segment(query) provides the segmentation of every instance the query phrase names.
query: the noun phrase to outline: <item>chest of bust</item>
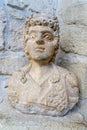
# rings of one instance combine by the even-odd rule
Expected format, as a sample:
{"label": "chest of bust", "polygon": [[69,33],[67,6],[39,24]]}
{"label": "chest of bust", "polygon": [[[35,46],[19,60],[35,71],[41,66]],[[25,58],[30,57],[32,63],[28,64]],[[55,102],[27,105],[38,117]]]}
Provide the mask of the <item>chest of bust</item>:
{"label": "chest of bust", "polygon": [[34,80],[30,75],[27,75],[27,81],[23,84],[20,86],[20,90],[18,94],[19,96],[19,104],[26,105],[30,105],[28,104],[33,103],[43,105],[49,107],[55,108],[59,111],[61,111],[65,108],[66,108],[68,104],[67,91],[66,91],[64,78],[58,77],[60,76],[53,74],[55,75],[53,75],[49,77],[41,84],[40,85],[35,81]]}

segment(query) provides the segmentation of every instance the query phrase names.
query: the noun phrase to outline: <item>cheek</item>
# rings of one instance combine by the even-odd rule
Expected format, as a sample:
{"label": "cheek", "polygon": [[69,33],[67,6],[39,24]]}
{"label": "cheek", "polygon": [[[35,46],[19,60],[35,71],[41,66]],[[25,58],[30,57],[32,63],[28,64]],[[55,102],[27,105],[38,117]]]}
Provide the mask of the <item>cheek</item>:
{"label": "cheek", "polygon": [[53,44],[52,42],[52,44],[48,44],[46,45],[46,49],[47,53],[52,53],[50,54],[54,53],[55,47]]}
{"label": "cheek", "polygon": [[54,43],[53,42],[54,46],[59,46],[59,43],[58,38],[55,38]]}
{"label": "cheek", "polygon": [[48,44],[46,44],[47,48],[51,50],[54,50],[55,46],[54,40],[53,42],[48,42]]}
{"label": "cheek", "polygon": [[30,49],[28,50],[32,49],[33,45],[33,42],[29,41],[28,41],[26,45],[27,47],[27,49]]}

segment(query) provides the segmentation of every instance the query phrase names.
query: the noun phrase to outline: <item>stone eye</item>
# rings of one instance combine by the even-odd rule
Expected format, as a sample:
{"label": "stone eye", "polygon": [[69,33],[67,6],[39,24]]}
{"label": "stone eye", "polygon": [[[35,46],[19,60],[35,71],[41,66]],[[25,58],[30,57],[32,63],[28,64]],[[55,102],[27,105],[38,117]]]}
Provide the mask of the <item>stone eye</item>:
{"label": "stone eye", "polygon": [[35,33],[31,33],[30,36],[31,39],[33,39],[37,36],[36,35]]}
{"label": "stone eye", "polygon": [[44,35],[43,33],[43,38],[46,40],[50,40],[48,41],[53,40],[53,35],[49,33],[45,33]]}

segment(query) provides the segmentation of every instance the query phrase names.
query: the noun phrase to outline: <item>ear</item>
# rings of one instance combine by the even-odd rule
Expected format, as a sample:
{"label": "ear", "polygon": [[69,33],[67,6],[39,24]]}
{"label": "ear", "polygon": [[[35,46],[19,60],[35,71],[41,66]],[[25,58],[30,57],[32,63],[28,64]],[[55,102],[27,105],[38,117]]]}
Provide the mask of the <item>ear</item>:
{"label": "ear", "polygon": [[30,59],[31,58],[29,53],[27,49],[27,45],[25,45],[24,48],[25,53],[28,58]]}
{"label": "ear", "polygon": [[57,48],[58,50],[59,46],[59,37],[57,36],[54,37],[54,42],[55,48]]}

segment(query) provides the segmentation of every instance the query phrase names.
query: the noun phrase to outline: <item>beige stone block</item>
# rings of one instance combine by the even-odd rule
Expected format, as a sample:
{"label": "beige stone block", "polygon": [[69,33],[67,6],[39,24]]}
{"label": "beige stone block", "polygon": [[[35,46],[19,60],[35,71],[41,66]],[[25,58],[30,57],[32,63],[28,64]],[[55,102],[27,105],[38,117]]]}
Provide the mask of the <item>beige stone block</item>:
{"label": "beige stone block", "polygon": [[83,26],[71,25],[61,25],[60,28],[60,45],[62,50],[66,52],[70,52],[84,55],[87,55],[87,43],[86,45],[87,41],[87,28]]}
{"label": "beige stone block", "polygon": [[59,58],[60,64],[60,66],[62,66],[68,69],[69,70],[74,72],[77,76],[80,89],[80,97],[83,98],[87,98],[87,57],[78,55],[76,54],[64,54]]}
{"label": "beige stone block", "polygon": [[78,24],[87,25],[87,2],[81,3],[83,2],[78,2],[75,4],[70,5],[72,6],[67,7],[67,8],[63,16],[64,20],[65,23],[68,24]]}
{"label": "beige stone block", "polygon": [[9,50],[21,50],[23,47],[23,22],[22,21],[12,20],[9,22],[9,31],[8,38],[8,42],[6,46],[6,49]]}
{"label": "beige stone block", "polygon": [[6,17],[4,9],[1,7],[0,8],[0,50],[3,50],[4,49],[5,39],[5,34],[4,36],[5,32],[6,22]]}
{"label": "beige stone block", "polygon": [[9,51],[0,53],[0,74],[5,74],[10,75],[11,74],[15,71],[20,69],[20,67],[24,66],[27,62],[28,64],[27,58],[26,60],[25,56],[23,52],[7,52]]}

